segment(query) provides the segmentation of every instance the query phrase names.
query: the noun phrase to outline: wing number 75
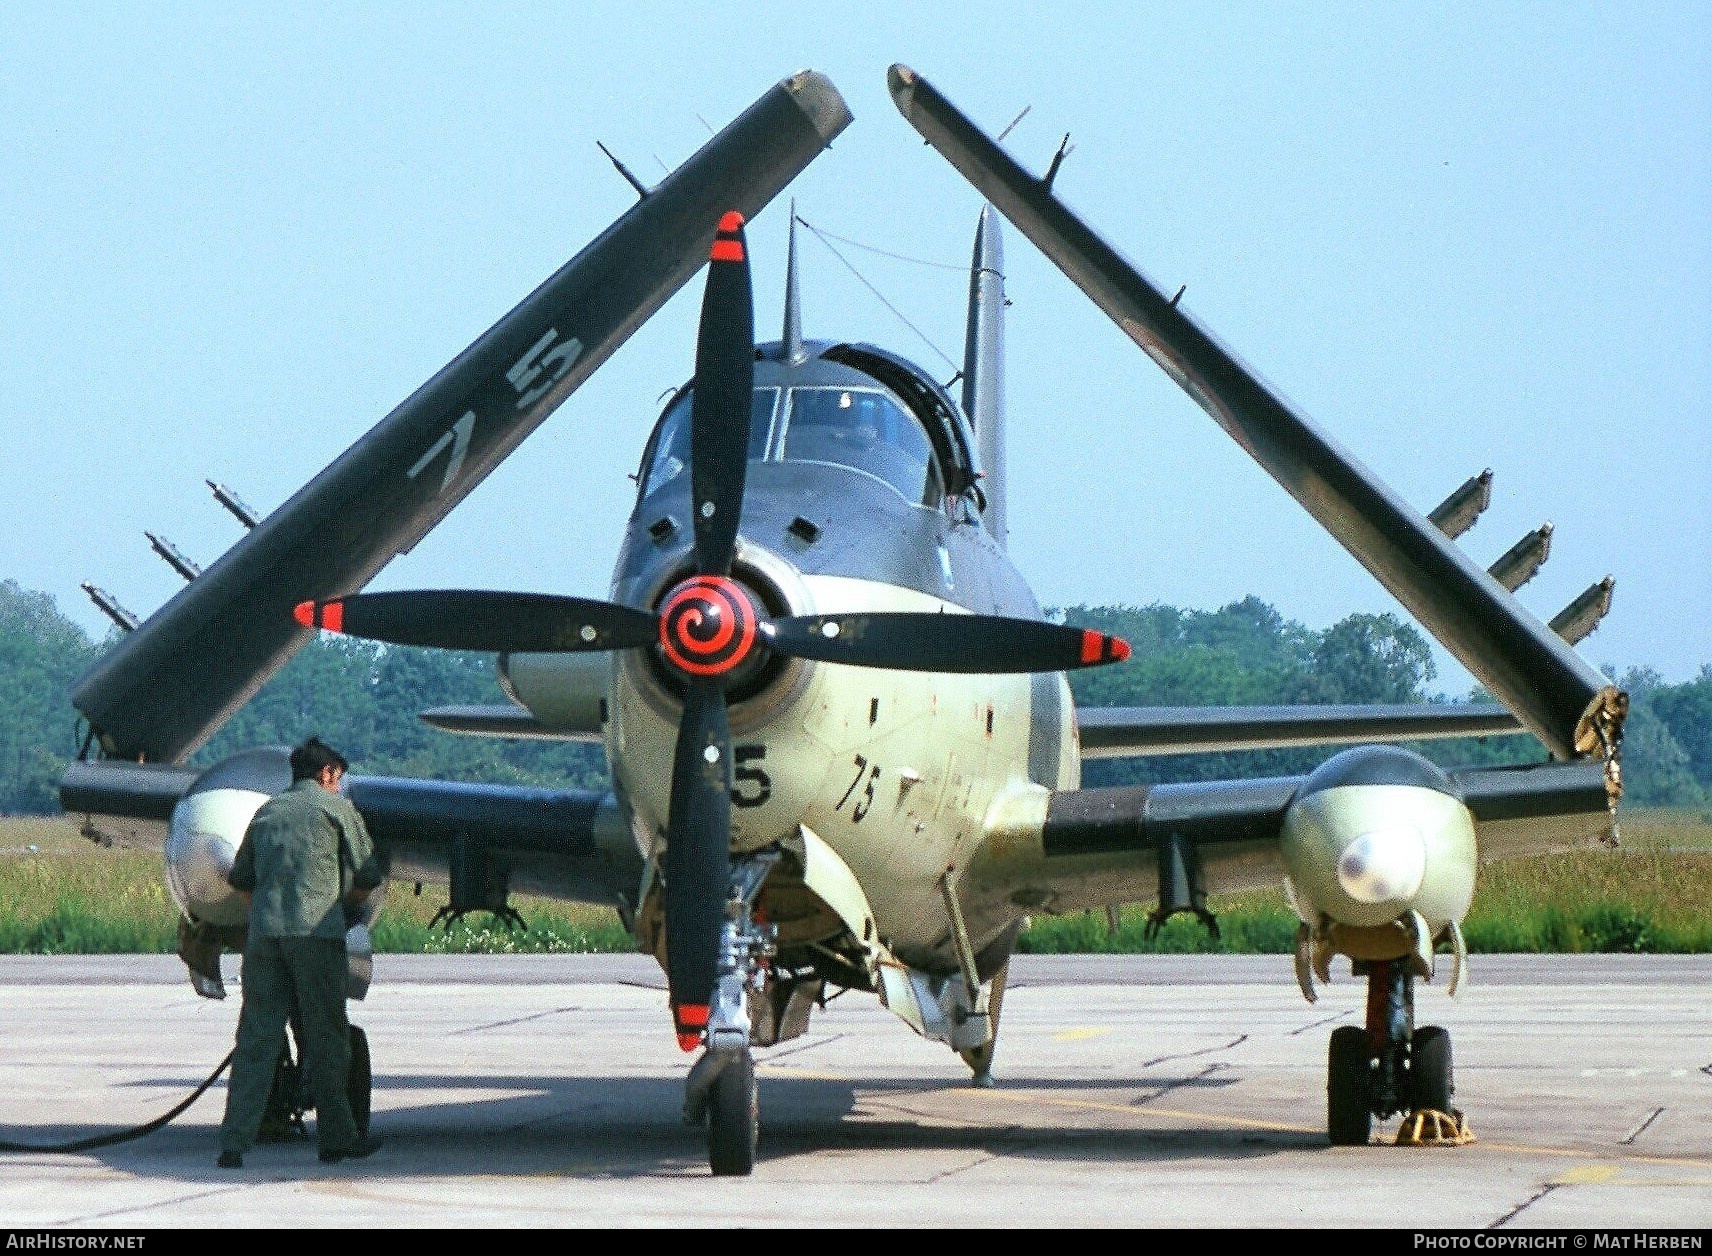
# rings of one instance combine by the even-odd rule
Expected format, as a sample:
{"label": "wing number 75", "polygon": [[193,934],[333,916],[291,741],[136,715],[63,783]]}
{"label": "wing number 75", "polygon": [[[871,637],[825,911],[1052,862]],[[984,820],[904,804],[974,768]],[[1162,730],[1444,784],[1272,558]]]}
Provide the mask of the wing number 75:
{"label": "wing number 75", "polygon": [[530,350],[507,370],[507,377],[518,394],[516,407],[520,412],[543,396],[567,374],[582,354],[584,347],[579,339],[573,338],[555,345],[558,335],[557,329],[549,328]]}

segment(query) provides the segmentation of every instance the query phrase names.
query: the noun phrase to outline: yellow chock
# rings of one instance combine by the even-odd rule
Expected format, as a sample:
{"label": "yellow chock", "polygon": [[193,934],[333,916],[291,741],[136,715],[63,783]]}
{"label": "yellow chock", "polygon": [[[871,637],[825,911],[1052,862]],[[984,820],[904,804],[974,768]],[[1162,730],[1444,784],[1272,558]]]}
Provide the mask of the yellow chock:
{"label": "yellow chock", "polygon": [[1431,1109],[1422,1109],[1409,1114],[1402,1122],[1395,1140],[1396,1146],[1462,1146],[1476,1141],[1464,1114],[1459,1110],[1446,1113]]}

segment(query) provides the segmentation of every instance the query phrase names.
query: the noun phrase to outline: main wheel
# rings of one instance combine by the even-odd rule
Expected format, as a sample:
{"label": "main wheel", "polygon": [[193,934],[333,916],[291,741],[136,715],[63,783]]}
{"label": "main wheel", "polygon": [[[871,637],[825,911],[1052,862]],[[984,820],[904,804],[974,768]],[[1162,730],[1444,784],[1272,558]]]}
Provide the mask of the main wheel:
{"label": "main wheel", "polygon": [[350,1065],[348,1075],[348,1097],[360,1140],[368,1136],[370,1124],[372,1087],[371,1057],[365,1031],[355,1025],[349,1025]]}
{"label": "main wheel", "polygon": [[1334,1145],[1366,1145],[1371,1138],[1371,1059],[1365,1031],[1359,1027],[1346,1025],[1334,1029],[1329,1042],[1327,1084],[1327,1126],[1330,1142]]}
{"label": "main wheel", "polygon": [[289,1043],[283,1043],[257,1136],[258,1143],[279,1142],[304,1135],[302,1116],[304,1110],[301,1069],[293,1058]]}
{"label": "main wheel", "polygon": [[708,1102],[708,1152],[711,1171],[715,1176],[742,1176],[750,1174],[754,1166],[759,1133],[758,1092],[752,1055],[746,1050],[721,1072],[713,1085]]}
{"label": "main wheel", "polygon": [[1452,1110],[1451,1104],[1454,1091],[1450,1034],[1440,1026],[1427,1026],[1415,1031],[1411,1042],[1409,1099],[1410,1111],[1432,1110],[1449,1114]]}

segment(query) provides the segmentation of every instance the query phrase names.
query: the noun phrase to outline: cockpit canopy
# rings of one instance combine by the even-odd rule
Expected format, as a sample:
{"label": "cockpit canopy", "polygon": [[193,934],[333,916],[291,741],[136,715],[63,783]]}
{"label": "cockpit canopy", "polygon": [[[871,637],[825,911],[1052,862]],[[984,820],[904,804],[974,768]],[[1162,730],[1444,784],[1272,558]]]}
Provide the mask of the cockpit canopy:
{"label": "cockpit canopy", "polygon": [[[883,480],[911,502],[935,506],[943,494],[943,483],[933,448],[921,424],[887,393],[877,387],[867,388],[802,385],[788,388],[759,386],[753,392],[750,461],[828,462],[852,468]],[[643,483],[643,496],[649,495],[687,470],[690,456],[691,391],[687,389],[676,398],[662,419],[654,453]]]}
{"label": "cockpit canopy", "polygon": [[[975,482],[961,420],[936,384],[904,371],[902,363],[856,346],[838,345],[802,363],[782,363],[762,349],[755,367],[749,461],[832,464],[860,471],[884,483],[911,503],[932,507]],[[657,425],[644,460],[639,493],[645,499],[687,472],[690,460],[692,387],[688,384],[673,397]],[[909,403],[887,384],[893,374],[908,385]],[[886,382],[859,368],[871,357],[884,371]]]}

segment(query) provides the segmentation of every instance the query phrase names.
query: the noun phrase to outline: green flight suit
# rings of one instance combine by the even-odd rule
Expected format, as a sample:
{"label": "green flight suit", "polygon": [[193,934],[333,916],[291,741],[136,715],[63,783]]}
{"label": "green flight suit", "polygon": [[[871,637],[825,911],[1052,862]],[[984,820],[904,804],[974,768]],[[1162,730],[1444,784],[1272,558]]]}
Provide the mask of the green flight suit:
{"label": "green flight suit", "polygon": [[373,890],[382,879],[374,847],[361,817],[349,800],[306,778],[262,805],[249,825],[227,879],[234,888],[253,894],[242,971],[242,1002],[221,1137],[222,1151],[244,1153],[256,1140],[294,998],[303,1036],[301,1046],[315,1101],[317,1139],[321,1152],[344,1151],[360,1138],[346,1090],[351,1057],[345,1005],[347,978],[344,896],[351,889]]}

